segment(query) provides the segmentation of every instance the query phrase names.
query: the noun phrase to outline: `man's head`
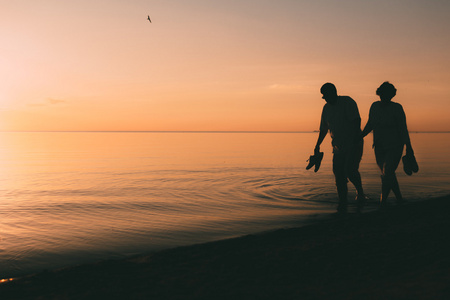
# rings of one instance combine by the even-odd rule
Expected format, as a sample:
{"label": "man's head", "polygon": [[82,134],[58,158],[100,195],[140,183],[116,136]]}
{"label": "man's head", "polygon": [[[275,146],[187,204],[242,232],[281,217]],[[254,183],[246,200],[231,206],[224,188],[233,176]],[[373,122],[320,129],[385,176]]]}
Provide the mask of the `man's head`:
{"label": "man's head", "polygon": [[336,102],[338,96],[337,94],[337,90],[334,84],[330,83],[325,83],[321,88],[321,90],[320,90],[323,96],[322,98],[328,103],[333,104]]}

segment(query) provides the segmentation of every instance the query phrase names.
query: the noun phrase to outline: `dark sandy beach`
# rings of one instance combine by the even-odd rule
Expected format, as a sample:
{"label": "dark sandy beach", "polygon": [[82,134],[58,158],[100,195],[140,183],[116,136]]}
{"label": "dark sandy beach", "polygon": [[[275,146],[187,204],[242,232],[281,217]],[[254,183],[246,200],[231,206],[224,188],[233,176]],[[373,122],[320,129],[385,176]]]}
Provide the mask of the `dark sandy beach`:
{"label": "dark sandy beach", "polygon": [[344,217],[336,217],[300,228],[287,229],[204,244],[177,248],[117,261],[107,261],[40,273],[0,284],[0,299],[214,299],[450,299],[450,196],[417,203],[391,207],[388,211],[348,215]]}

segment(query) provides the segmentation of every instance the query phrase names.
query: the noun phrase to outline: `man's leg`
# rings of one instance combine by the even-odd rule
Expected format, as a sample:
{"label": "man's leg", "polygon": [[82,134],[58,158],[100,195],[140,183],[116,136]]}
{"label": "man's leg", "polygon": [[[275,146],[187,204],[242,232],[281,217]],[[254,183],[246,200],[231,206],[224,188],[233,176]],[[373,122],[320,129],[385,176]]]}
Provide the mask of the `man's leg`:
{"label": "man's leg", "polygon": [[363,189],[362,184],[361,177],[360,173],[357,170],[353,172],[351,176],[349,176],[349,179],[355,187],[357,191],[357,195],[356,199],[357,205],[357,211],[360,212],[363,208],[365,204],[366,200],[366,196]]}
{"label": "man's leg", "polygon": [[352,183],[357,191],[357,203],[358,211],[360,211],[364,204],[366,197],[363,190],[361,176],[359,172],[359,167],[360,163],[363,153],[363,141],[361,143],[355,146],[348,154],[346,160],[346,170],[348,178]]}
{"label": "man's leg", "polygon": [[353,171],[350,175],[349,173],[349,179],[355,187],[355,188],[357,191],[358,196],[364,196],[364,190],[363,192],[362,182],[360,174],[358,170],[355,170],[357,171]]}
{"label": "man's leg", "polygon": [[347,182],[347,178],[345,174],[345,155],[342,153],[333,153],[333,172],[335,176],[336,185],[339,199],[338,212],[347,212],[347,197],[348,191]]}

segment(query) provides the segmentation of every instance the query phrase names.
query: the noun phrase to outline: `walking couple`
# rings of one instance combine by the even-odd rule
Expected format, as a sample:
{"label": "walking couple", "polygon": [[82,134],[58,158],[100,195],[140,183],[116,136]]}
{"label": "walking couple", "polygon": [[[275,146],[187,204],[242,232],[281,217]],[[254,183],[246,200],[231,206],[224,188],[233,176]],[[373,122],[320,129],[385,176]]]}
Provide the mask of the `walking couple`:
{"label": "walking couple", "polygon": [[323,154],[320,150],[320,146],[329,130],[332,139],[333,155],[333,171],[335,178],[339,201],[338,212],[343,213],[347,212],[347,197],[348,191],[347,184],[348,180],[355,186],[357,193],[357,209],[361,210],[366,199],[362,185],[359,167],[363,152],[363,138],[373,130],[374,150],[377,164],[381,171],[382,193],[381,191],[380,207],[384,209],[389,194],[392,190],[398,202],[404,202],[401,194],[395,172],[402,157],[404,147],[406,146],[406,157],[415,157],[411,144],[407,128],[405,114],[401,105],[391,101],[396,94],[396,89],[390,82],[385,82],[377,89],[376,94],[380,97],[380,101],[374,102],[370,109],[368,122],[361,132],[361,120],[357,104],[353,99],[347,96],[338,96],[336,87],[331,83],[325,83],[321,88],[322,97],[326,102],[322,111],[319,136],[314,151],[314,155],[310,157],[308,169],[315,165],[315,172],[319,169]]}

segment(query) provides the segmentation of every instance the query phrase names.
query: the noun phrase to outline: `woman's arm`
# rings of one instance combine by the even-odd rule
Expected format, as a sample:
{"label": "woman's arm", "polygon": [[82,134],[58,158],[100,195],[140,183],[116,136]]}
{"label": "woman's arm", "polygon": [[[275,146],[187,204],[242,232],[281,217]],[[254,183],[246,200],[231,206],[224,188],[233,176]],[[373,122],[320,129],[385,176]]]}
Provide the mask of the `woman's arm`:
{"label": "woman's arm", "polygon": [[363,138],[369,134],[373,129],[373,125],[372,118],[374,104],[372,104],[372,105],[369,112],[369,118],[361,134],[361,138]]}
{"label": "woman's arm", "polygon": [[408,132],[406,120],[406,116],[402,106],[400,104],[400,119],[399,126],[401,137],[403,142],[406,147],[406,154],[414,154],[410,140],[409,132]]}
{"label": "woman's arm", "polygon": [[369,134],[373,129],[372,125],[370,121],[370,119],[369,119],[366,124],[361,134],[362,139],[363,138]]}

